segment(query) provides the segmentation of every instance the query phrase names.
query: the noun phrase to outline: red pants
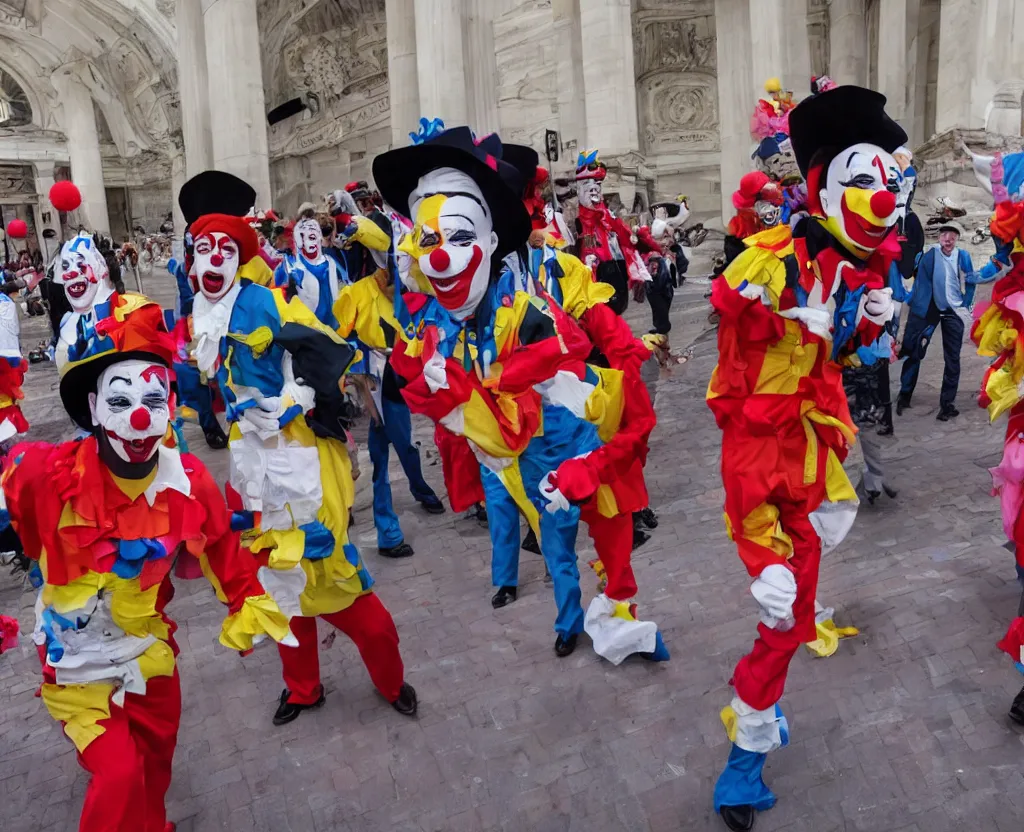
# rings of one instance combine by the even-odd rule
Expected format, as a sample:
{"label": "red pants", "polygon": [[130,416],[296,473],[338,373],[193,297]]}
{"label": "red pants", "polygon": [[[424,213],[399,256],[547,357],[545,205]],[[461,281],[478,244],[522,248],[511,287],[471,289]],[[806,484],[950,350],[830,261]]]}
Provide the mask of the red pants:
{"label": "red pants", "polygon": [[751,652],[740,660],[734,672],[732,683],[738,696],[748,705],[759,710],[766,709],[781,699],[790,662],[800,644],[816,639],[815,616],[815,602],[822,545],[809,519],[807,506],[803,504],[778,503],[782,528],[793,540],[793,553],[788,563],[795,575],[797,592],[793,610],[796,624],[790,631],[782,632],[769,628],[761,622],[758,626],[759,635]]}
{"label": "red pants", "polygon": [[596,552],[604,567],[607,579],[605,594],[614,601],[625,601],[634,597],[638,590],[631,564],[631,556],[633,540],[633,525],[631,513],[622,513],[610,518],[601,516],[596,510],[584,508],[580,516],[588,525],[589,533],[595,547]]}
{"label": "red pants", "polygon": [[[347,610],[319,616],[348,636],[356,645],[375,686],[388,702],[394,702],[398,698],[404,678],[404,666],[398,649],[399,639],[393,619],[375,593],[359,597]],[[299,642],[299,647],[289,647],[278,644],[283,667],[283,679],[290,693],[289,703],[310,705],[320,697],[320,678],[316,619],[309,617],[293,617],[290,622],[291,629]]]}
{"label": "red pants", "polygon": [[171,781],[172,763],[181,711],[181,698],[179,677],[176,669],[173,677],[156,677],[148,680],[146,695],[126,694],[124,708],[111,704],[111,717],[99,723],[107,729],[79,754],[79,762],[92,776],[86,794],[80,822],[80,832],[164,832],[166,823],[165,796]]}

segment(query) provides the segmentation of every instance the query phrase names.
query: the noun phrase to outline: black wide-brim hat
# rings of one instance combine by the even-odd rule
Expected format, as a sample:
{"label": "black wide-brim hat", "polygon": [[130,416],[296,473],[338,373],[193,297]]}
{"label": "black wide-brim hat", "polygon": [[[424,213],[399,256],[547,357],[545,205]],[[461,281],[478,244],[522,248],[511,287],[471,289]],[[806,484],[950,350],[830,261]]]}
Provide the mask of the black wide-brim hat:
{"label": "black wide-brim hat", "polygon": [[199,217],[210,214],[222,214],[240,217],[246,216],[254,207],[257,193],[253,187],[238,177],[226,172],[215,170],[207,170],[189,179],[182,187],[178,196],[178,203],[187,225],[191,225]]}
{"label": "black wide-brim hat", "polygon": [[[498,237],[497,256],[502,258],[526,243],[532,229],[530,218],[522,202],[522,184],[517,170],[492,152],[498,146],[476,145],[469,127],[457,127],[445,131],[421,143],[389,151],[377,156],[372,165],[373,178],[384,200],[396,211],[411,218],[409,199],[423,175],[441,168],[452,168],[467,174],[480,188],[492,218],[493,228]],[[518,181],[518,189],[512,187]]]}
{"label": "black wide-brim hat", "polygon": [[138,350],[126,352],[112,351],[87,358],[67,367],[60,380],[59,390],[62,402],[67,412],[75,423],[84,430],[90,432],[94,429],[88,394],[97,392],[98,380],[104,370],[115,364],[134,359],[161,364],[170,368],[164,357],[156,353]]}
{"label": "black wide-brim hat", "polygon": [[502,144],[502,160],[513,167],[522,181],[522,190],[525,190],[526,186],[535,179],[539,162],[539,155],[536,150],[528,146],[515,144]]}
{"label": "black wide-brim hat", "polygon": [[891,153],[908,141],[907,133],[885,111],[886,96],[875,91],[852,85],[843,85],[807,98],[795,107],[789,114],[790,139],[800,172],[806,178],[813,158],[819,150],[829,148],[838,150],[860,143],[874,144]]}

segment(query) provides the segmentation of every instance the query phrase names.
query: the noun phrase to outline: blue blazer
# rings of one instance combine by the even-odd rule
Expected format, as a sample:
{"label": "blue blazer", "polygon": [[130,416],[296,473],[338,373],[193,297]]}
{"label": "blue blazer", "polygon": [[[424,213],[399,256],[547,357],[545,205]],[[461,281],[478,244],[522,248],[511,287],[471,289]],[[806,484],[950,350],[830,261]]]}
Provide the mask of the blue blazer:
{"label": "blue blazer", "polygon": [[[937,256],[938,247],[934,246],[922,254],[918,260],[916,275],[908,303],[912,314],[921,317],[926,317],[933,298],[935,281],[945,282],[946,278],[945,268]],[[973,304],[976,284],[991,281],[995,276],[982,276],[975,272],[969,252],[958,248],[958,269],[964,283],[961,288],[962,306],[969,307]],[[953,298],[949,301],[953,303],[957,299]]]}

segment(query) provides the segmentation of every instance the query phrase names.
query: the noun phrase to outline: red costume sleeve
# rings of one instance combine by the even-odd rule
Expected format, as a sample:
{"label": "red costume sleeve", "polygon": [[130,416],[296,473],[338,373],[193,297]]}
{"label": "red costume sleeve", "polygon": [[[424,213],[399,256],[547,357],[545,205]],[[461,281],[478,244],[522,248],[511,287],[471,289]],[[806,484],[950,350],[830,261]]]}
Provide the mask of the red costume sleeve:
{"label": "red costume sleeve", "polygon": [[643,253],[655,253],[664,256],[664,251],[660,244],[654,239],[648,226],[639,226],[635,232],[638,239],[637,249]]}
{"label": "red costume sleeve", "polygon": [[635,369],[650,357],[651,353],[641,340],[635,337],[630,327],[622,317],[616,314],[604,302],[593,306],[580,317],[579,323],[593,344],[608,360],[611,367],[615,369]]}
{"label": "red costume sleeve", "polygon": [[205,510],[206,514],[202,529],[206,537],[205,552],[209,566],[223,590],[231,613],[237,612],[247,597],[256,597],[264,594],[264,590],[257,577],[257,563],[251,552],[240,546],[239,534],[231,530],[231,516],[224,498],[212,477],[201,461],[192,455],[182,455],[182,462],[191,483],[192,495]]}

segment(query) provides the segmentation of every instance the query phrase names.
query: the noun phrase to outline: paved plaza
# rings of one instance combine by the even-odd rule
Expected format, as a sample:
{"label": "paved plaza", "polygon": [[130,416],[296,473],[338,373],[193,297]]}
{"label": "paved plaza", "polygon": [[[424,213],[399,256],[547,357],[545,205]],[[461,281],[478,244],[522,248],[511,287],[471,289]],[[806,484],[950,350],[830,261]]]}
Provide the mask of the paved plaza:
{"label": "paved plaza", "polygon": [[[179,583],[168,613],[178,622],[184,709],[168,809],[180,832],[480,832],[487,830],[538,832],[666,832],[725,828],[712,812],[712,789],[729,747],[717,714],[732,696],[727,683],[734,663],[750,647],[757,618],[745,571],[723,529],[718,461],[720,436],[703,397],[716,352],[701,285],[690,283],[676,296],[673,344],[694,343],[693,360],[653,380],[659,423],[652,440],[646,479],[661,525],[635,556],[641,616],[658,621],[673,658],[667,665],[631,660],[616,668],[596,657],[586,639],[569,659],[555,657],[551,592],[540,558],[523,551],[519,601],[492,611],[487,530],[455,514],[431,517],[416,506],[394,459],[391,472],[397,508],[416,557],[393,563],[376,555],[365,448],[352,533],[398,626],[408,678],[420,695],[418,718],[399,716],[375,693],[354,647],[342,636],[320,647],[326,705],[279,729],[270,724],[282,686],[277,652],[266,644],[244,660],[216,643],[223,609],[205,582]],[[765,776],[781,800],[758,819],[759,832],[945,832],[949,830],[1020,831],[1024,817],[1023,743],[1004,715],[1022,681],[995,645],[1016,610],[1019,594],[986,469],[1000,457],[1003,424],[992,427],[972,400],[984,365],[965,344],[959,420],[935,421],[942,350],[934,344],[913,407],[897,421],[896,436],[884,446],[898,500],[863,506],[852,534],[823,564],[819,599],[837,608],[837,622],[862,629],[828,660],[798,652],[782,705],[791,723],[791,745],[770,756]],[[6,832],[74,830],[87,779],[66,739],[35,697],[39,661],[28,638],[0,659],[0,828]],[[55,439],[68,431],[51,366],[31,369],[27,413],[37,438]],[[0,611],[18,615],[25,631],[32,629],[32,597],[13,576],[0,575]],[[441,493],[444,486],[428,423],[415,419],[429,482]],[[227,456],[207,451],[198,432],[190,427],[192,445],[223,480]],[[649,307],[637,306],[628,315],[637,332],[649,324]],[[25,322],[25,350],[42,337],[42,321]],[[594,555],[584,533],[579,544],[581,564]],[[590,574],[583,578],[585,604],[597,589]],[[168,277],[152,292],[165,300],[171,290]]]}

